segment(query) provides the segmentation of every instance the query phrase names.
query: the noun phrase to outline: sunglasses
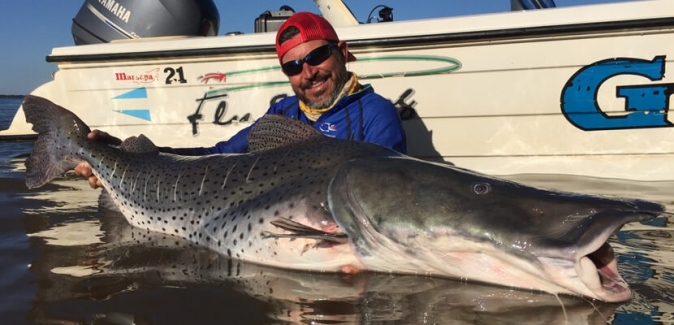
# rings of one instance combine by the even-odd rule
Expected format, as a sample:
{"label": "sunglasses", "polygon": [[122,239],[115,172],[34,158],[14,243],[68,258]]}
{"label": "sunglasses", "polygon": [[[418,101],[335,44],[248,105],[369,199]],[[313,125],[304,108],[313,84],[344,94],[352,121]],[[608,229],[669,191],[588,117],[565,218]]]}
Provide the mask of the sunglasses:
{"label": "sunglasses", "polygon": [[332,49],[338,45],[335,43],[330,43],[315,49],[305,56],[304,58],[287,62],[281,65],[283,72],[288,76],[293,76],[298,74],[302,72],[304,62],[312,66],[316,66],[322,63],[330,57],[332,53]]}

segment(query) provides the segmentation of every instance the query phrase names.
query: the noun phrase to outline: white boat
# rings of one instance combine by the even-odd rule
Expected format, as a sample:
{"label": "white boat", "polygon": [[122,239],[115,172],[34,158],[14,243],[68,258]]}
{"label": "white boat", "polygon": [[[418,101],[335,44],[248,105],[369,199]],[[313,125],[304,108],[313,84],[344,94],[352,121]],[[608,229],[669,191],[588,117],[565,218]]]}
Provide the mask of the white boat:
{"label": "white boat", "polygon": [[[353,25],[345,13],[319,6],[358,59],[349,65],[363,83],[371,83],[377,92],[397,104],[407,133],[409,154],[426,159],[441,160],[488,174],[501,175],[525,173],[570,174],[649,181],[674,180],[674,116],[669,115],[671,94],[674,90],[674,76],[666,71],[674,69],[674,0],[650,0],[429,19]],[[31,92],[72,110],[94,128],[105,130],[122,138],[143,133],[160,145],[176,147],[210,146],[229,137],[264,114],[271,102],[293,93],[280,69],[274,50],[274,32],[223,36],[143,39],[114,43],[54,48],[47,60],[59,66],[52,80]],[[32,134],[20,109],[9,129],[0,133],[4,137]]]}

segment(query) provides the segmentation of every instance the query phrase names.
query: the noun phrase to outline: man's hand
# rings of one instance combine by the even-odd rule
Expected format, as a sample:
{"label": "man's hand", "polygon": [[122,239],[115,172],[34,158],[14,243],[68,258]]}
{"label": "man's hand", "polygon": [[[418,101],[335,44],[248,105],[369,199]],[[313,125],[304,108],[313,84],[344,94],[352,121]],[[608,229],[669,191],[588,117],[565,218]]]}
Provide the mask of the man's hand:
{"label": "man's hand", "polygon": [[119,146],[122,142],[122,140],[107,133],[99,130],[94,130],[87,134],[88,139],[89,139],[105,143],[112,145]]}
{"label": "man's hand", "polygon": [[[103,186],[101,182],[97,177],[93,175],[91,167],[88,162],[81,162],[74,170],[76,175],[86,177],[88,180],[89,184],[92,189],[95,189]],[[106,143],[113,145],[119,145],[123,142],[120,139],[110,135],[105,132],[98,130],[92,130],[87,136],[89,139]]]}
{"label": "man's hand", "polygon": [[76,166],[74,170],[76,175],[85,177],[88,181],[90,186],[92,189],[96,189],[103,186],[101,182],[97,177],[93,175],[91,167],[88,162],[82,162]]}

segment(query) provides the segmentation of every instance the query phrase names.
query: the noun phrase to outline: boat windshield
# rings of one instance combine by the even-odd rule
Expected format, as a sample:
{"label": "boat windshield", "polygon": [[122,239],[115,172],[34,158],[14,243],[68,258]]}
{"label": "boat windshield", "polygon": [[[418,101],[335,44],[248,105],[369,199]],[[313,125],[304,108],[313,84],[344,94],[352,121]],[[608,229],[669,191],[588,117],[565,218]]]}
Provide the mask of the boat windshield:
{"label": "boat windshield", "polygon": [[511,10],[522,10],[539,9],[556,7],[554,0],[511,0]]}

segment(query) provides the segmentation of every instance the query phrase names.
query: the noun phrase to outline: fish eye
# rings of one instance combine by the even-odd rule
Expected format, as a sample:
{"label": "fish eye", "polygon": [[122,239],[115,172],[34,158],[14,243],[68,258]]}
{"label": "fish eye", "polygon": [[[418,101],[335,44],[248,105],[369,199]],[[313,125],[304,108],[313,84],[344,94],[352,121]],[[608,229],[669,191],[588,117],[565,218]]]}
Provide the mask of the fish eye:
{"label": "fish eye", "polygon": [[491,190],[491,186],[487,183],[475,183],[472,185],[472,189],[475,194],[479,195],[483,195],[489,193]]}

